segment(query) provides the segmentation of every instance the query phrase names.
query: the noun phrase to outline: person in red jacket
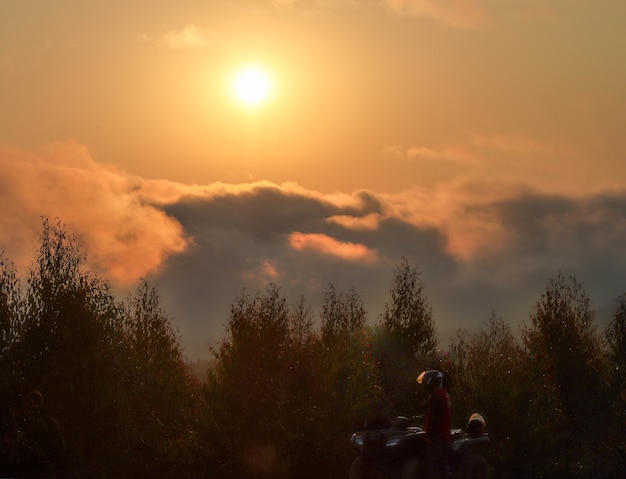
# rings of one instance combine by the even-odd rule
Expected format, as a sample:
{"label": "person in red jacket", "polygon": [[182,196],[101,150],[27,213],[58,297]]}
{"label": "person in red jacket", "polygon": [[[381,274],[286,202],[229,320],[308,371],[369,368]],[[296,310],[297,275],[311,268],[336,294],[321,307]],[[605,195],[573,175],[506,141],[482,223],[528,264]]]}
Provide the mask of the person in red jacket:
{"label": "person in red jacket", "polygon": [[417,379],[417,381],[425,386],[429,394],[428,411],[426,421],[426,456],[431,479],[444,479],[446,470],[446,448],[451,436],[451,403],[449,393],[443,386],[444,373],[437,370],[429,370],[421,373]]}

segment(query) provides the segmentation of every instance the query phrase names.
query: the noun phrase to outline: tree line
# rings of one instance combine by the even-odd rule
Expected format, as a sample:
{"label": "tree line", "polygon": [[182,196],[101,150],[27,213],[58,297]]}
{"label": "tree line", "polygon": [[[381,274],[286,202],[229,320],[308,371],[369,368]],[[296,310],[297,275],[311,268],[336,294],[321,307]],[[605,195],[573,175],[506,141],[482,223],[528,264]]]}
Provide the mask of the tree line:
{"label": "tree line", "polygon": [[618,298],[607,328],[601,331],[582,283],[559,272],[547,284],[517,335],[493,310],[477,331],[459,330],[444,349],[437,341],[433,314],[418,267],[403,258],[395,268],[383,314],[373,322],[368,321],[366,305],[356,290],[338,291],[331,283],[325,291],[318,318],[303,296],[290,305],[275,283],[253,295],[244,290],[231,304],[222,339],[211,350],[213,359],[204,379],[195,378],[170,318],[160,305],[158,292],[145,281],[123,300],[115,298],[108,283],[89,271],[76,239],[60,225],[44,220],[36,259],[25,277],[19,276],[14,264],[0,254],[0,427],[2,435],[1,466],[8,460],[14,417],[22,396],[35,388],[43,393],[47,410],[59,421],[67,448],[58,465],[58,478],[153,477],[192,478],[345,478],[353,455],[347,439],[359,422],[371,416],[422,415],[426,397],[415,379],[420,370],[437,367],[451,375],[454,424],[463,426],[472,411],[484,414],[492,441],[488,457],[497,477],[618,477],[626,465],[626,294]]}

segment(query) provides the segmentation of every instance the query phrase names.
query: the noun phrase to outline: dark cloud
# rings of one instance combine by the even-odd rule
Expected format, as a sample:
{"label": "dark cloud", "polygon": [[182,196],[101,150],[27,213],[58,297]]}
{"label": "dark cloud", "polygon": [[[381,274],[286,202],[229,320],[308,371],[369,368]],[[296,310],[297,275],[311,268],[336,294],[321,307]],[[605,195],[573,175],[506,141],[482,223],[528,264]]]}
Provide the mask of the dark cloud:
{"label": "dark cloud", "polygon": [[[548,281],[561,271],[582,281],[597,312],[599,326],[606,324],[615,307],[615,299],[626,290],[626,276],[623,272],[626,265],[626,251],[620,246],[626,234],[626,194],[619,192],[614,194],[572,198],[561,196],[526,195],[519,198],[475,207],[473,214],[496,216],[501,222],[506,239],[504,247],[485,248],[472,261],[458,265],[456,285],[448,289],[443,282],[438,290],[447,290],[465,306],[458,317],[475,318],[482,312],[483,320],[487,319],[488,308],[492,307],[509,322],[519,325],[528,320]],[[452,317],[456,308],[442,301],[442,311]],[[494,238],[494,244],[502,244]]]}
{"label": "dark cloud", "polygon": [[203,229],[207,227],[238,231],[251,238],[261,241],[267,241],[276,236],[285,235],[297,229],[310,228],[324,218],[342,211],[337,207],[320,200],[294,194],[275,187],[260,186],[250,191],[233,194],[227,194],[206,198],[187,198],[167,208],[168,213],[177,218],[185,228],[193,235],[202,231],[195,232],[197,228]]}
{"label": "dark cloud", "polygon": [[[293,302],[303,294],[314,308],[318,306],[322,293],[331,283],[341,289],[356,288],[368,304],[376,306],[384,289],[377,279],[383,277],[387,283],[392,272],[389,262],[375,263],[347,261],[315,251],[308,250],[298,251],[289,245],[289,235],[295,232],[325,235],[339,242],[359,243],[374,249],[385,245],[385,241],[379,243],[374,233],[368,231],[362,239],[357,232],[346,229],[326,219],[338,215],[365,215],[382,212],[381,200],[370,193],[355,194],[355,201],[339,204],[305,192],[297,193],[274,187],[261,186],[241,193],[236,191],[214,196],[186,198],[164,209],[184,226],[185,232],[194,240],[194,246],[187,253],[171,258],[165,272],[156,279],[168,308],[179,320],[179,328],[196,353],[206,350],[206,344],[220,337],[228,312],[228,306],[245,288],[252,293],[262,290],[271,282],[279,285]],[[398,228],[397,221],[390,220],[385,223]],[[372,314],[380,314],[377,308]]]}
{"label": "dark cloud", "polygon": [[[496,218],[500,226],[493,238],[493,248],[488,237],[470,258],[455,257],[447,247],[448,239],[443,228],[416,224],[401,218],[384,214],[393,198],[379,196],[371,192],[353,195],[354,204],[330,201],[325,197],[273,188],[252,188],[244,194],[232,192],[221,197],[180,201],[167,209],[195,240],[195,247],[183,255],[172,258],[164,275],[159,278],[170,310],[174,311],[194,353],[201,354],[207,343],[221,338],[228,313],[228,305],[245,289],[252,293],[261,291],[271,282],[278,284],[292,303],[302,294],[318,312],[323,292],[330,283],[342,291],[354,287],[364,299],[372,323],[378,319],[388,298],[394,268],[403,256],[419,268],[433,309],[437,329],[444,348],[451,335],[460,328],[475,329],[487,320],[492,309],[517,328],[527,321],[548,280],[561,271],[583,281],[597,308],[600,322],[611,312],[614,299],[626,289],[626,279],[622,274],[626,255],[618,246],[625,227],[626,198],[622,193],[573,199],[562,196],[525,195],[515,199],[463,206],[456,211],[467,220],[476,217]],[[376,262],[348,261],[315,249],[293,249],[287,240],[293,231],[321,235],[343,244],[360,245],[377,253]],[[363,218],[373,214],[382,216],[373,228],[353,228],[327,219],[339,215]]]}

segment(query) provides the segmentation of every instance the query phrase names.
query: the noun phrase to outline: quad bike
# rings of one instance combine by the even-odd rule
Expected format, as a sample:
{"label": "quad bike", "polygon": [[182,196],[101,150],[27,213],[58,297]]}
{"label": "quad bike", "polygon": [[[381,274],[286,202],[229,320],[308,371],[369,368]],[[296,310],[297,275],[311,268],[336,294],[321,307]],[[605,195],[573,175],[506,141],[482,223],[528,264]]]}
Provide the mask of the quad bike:
{"label": "quad bike", "polygon": [[[428,466],[425,456],[426,433],[416,422],[400,415],[394,420],[378,419],[365,425],[352,435],[351,444],[359,455],[352,462],[349,472],[349,479],[391,478],[408,479],[428,479]],[[485,430],[485,423],[482,415],[474,413],[470,418],[466,430],[452,429],[446,457],[447,462],[445,479],[487,479],[490,475],[490,468],[485,458],[477,451],[488,446],[489,437]]]}

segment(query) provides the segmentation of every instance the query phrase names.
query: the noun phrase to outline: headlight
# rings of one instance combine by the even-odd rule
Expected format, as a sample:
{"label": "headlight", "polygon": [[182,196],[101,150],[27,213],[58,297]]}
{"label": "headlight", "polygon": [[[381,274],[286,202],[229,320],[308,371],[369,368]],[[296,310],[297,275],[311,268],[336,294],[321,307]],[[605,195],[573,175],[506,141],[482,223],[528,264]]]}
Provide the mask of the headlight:
{"label": "headlight", "polygon": [[352,444],[362,449],[364,440],[363,438],[363,434],[357,433],[359,434],[353,434],[351,440]]}
{"label": "headlight", "polygon": [[397,446],[400,441],[400,439],[398,438],[391,438],[386,442],[385,447],[387,447],[389,448]]}

